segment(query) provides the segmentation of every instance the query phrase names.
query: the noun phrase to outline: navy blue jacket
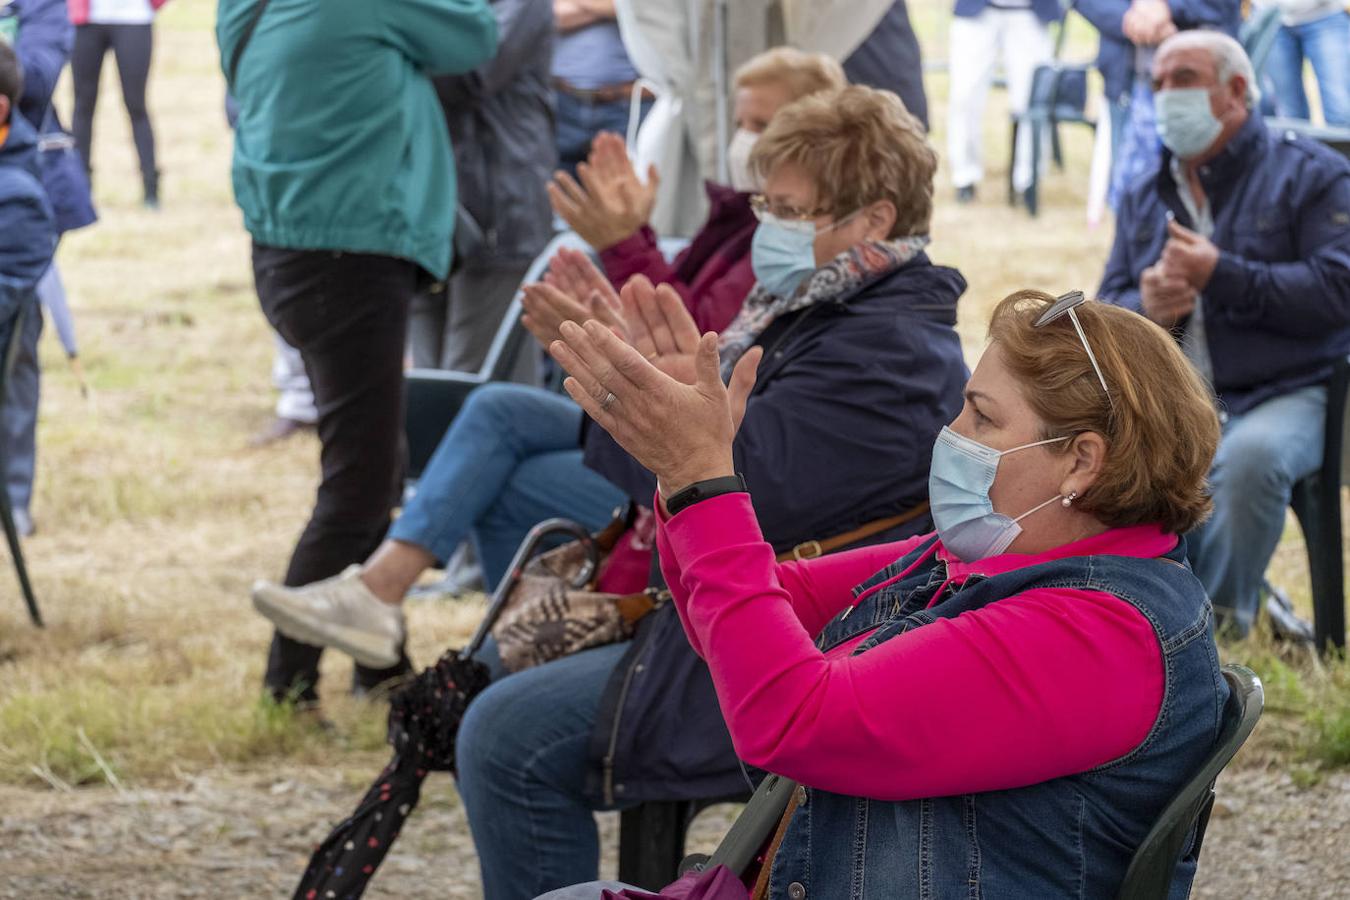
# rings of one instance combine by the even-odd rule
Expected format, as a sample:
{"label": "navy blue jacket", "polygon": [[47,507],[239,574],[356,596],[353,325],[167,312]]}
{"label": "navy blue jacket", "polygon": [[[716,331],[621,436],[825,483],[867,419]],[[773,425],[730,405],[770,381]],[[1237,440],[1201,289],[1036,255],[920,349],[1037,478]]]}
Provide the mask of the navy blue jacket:
{"label": "navy blue jacket", "polygon": [[[1316,141],[1287,132],[1272,132],[1258,116],[1252,116],[1216,158],[1201,168],[1199,176],[1211,206],[1220,261],[1204,291],[1205,331],[1212,361],[1215,391],[1231,413],[1241,413],[1267,399],[1325,379],[1334,360],[1350,354],[1350,162]],[[1129,188],[1119,210],[1115,240],[1099,293],[1103,299],[1138,310],[1140,273],[1159,259],[1166,240],[1166,215],[1169,210],[1182,224],[1192,227],[1170,172],[1171,154],[1165,150],[1160,170],[1143,177]]]}
{"label": "navy blue jacket", "polygon": [[74,29],[68,18],[66,0],[13,0],[11,12],[18,15],[19,34],[14,48],[24,74],[24,90],[18,105],[21,112],[30,123],[39,127],[45,120],[54,90],[73,47]]}
{"label": "navy blue jacket", "polygon": [[[1100,35],[1099,52],[1096,63],[1103,76],[1106,96],[1111,101],[1118,101],[1130,93],[1135,67],[1135,45],[1125,37],[1122,28],[1123,18],[1130,5],[1130,0],[1076,0],[1073,7],[1098,29]],[[1219,29],[1236,38],[1241,21],[1240,0],[1168,0],[1173,20],[1179,30],[1203,28]]]}
{"label": "navy blue jacket", "polygon": [[37,127],[46,147],[39,155],[40,178],[48,195],[59,230],[63,232],[85,226],[96,220],[83,162],[57,117],[52,101],[53,92],[73,47],[74,29],[68,17],[66,0],[14,0],[9,11],[18,17],[18,33],[15,50],[24,72],[24,91],[17,106],[26,119]]}
{"label": "navy blue jacket", "polygon": [[[745,475],[765,539],[782,552],[810,539],[824,539],[903,512],[926,500],[932,446],[940,429],[958,415],[968,374],[956,330],[956,304],[967,283],[956,270],[933,265],[923,253],[906,265],[834,301],[814,306],[776,321],[757,341],[766,350],[734,449],[736,468]],[[600,802],[711,796],[735,792],[743,783],[705,664],[693,653],[670,603],[646,619],[606,690],[593,739],[589,792]],[[586,463],[644,504],[655,494],[655,479],[598,428],[587,429]],[[929,529],[926,515],[874,539],[892,540]]]}
{"label": "navy blue jacket", "polygon": [[891,91],[900,97],[907,110],[921,121],[926,131],[929,127],[928,106],[923,80],[923,66],[921,48],[911,23],[905,0],[896,0],[873,31],[842,64],[849,84],[858,84]]}
{"label": "navy blue jacket", "polygon": [[16,109],[11,115],[9,136],[0,147],[0,349],[4,346],[13,319],[23,304],[31,299],[37,283],[50,264],[56,243],[56,234],[49,202],[38,178],[36,133]]}
{"label": "navy blue jacket", "polygon": [[[1059,0],[1031,0],[1031,6],[1032,10],[1040,21],[1047,24],[1063,18],[1064,11]],[[999,5],[989,0],[957,0],[953,14],[960,17],[976,17],[986,8]]]}

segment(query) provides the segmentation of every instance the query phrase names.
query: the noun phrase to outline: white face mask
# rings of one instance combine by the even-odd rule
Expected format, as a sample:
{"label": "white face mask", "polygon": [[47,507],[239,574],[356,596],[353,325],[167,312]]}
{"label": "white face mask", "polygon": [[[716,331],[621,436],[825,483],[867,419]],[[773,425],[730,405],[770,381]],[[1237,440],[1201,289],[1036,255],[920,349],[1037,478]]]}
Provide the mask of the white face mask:
{"label": "white face mask", "polygon": [[727,154],[730,186],[741,192],[754,192],[762,189],[761,181],[752,171],[749,163],[751,152],[760,135],[739,127],[728,145]]}

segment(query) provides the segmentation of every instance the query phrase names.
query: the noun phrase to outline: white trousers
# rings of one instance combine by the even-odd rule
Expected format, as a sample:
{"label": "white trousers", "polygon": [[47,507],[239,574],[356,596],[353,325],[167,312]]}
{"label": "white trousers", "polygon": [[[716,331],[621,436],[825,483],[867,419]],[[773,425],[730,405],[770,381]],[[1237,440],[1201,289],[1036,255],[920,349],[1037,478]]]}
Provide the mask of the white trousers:
{"label": "white trousers", "polygon": [[272,369],[273,382],[279,393],[276,409],[277,417],[307,424],[316,424],[318,417],[313,392],[299,351],[292,347],[278,334],[273,332],[276,346]]}
{"label": "white trousers", "polygon": [[[1026,111],[1035,67],[1051,60],[1053,49],[1049,28],[1029,10],[1002,10],[986,7],[977,17],[954,17],[950,26],[948,144],[953,183],[958,188],[974,185],[982,179],[982,120],[996,63],[1001,60],[1006,74],[1010,111],[1015,114]],[[1018,128],[1012,186],[1021,192],[1031,185],[1031,129]]]}

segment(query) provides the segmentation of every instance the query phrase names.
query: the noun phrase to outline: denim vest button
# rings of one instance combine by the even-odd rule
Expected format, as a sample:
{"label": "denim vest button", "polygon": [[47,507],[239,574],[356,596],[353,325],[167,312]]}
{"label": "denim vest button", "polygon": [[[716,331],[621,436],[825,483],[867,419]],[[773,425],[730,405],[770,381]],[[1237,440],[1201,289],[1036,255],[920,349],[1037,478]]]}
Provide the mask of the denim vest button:
{"label": "denim vest button", "polygon": [[808,801],[808,793],[806,788],[802,786],[799,786],[796,794],[796,798],[798,806],[805,806]]}
{"label": "denim vest button", "polygon": [[787,889],[787,894],[790,900],[803,900],[806,896],[806,890],[803,884],[799,882],[792,882]]}

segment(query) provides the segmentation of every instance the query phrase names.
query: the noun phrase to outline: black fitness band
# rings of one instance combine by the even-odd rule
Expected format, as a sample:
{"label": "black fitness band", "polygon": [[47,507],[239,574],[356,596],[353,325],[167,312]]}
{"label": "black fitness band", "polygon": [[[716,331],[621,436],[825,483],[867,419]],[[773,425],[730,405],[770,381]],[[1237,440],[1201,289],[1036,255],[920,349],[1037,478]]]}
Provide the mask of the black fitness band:
{"label": "black fitness band", "polygon": [[696,482],[680,490],[665,501],[666,508],[669,515],[673,516],[682,510],[698,502],[729,493],[748,492],[748,488],[742,475],[738,474],[715,478]]}

